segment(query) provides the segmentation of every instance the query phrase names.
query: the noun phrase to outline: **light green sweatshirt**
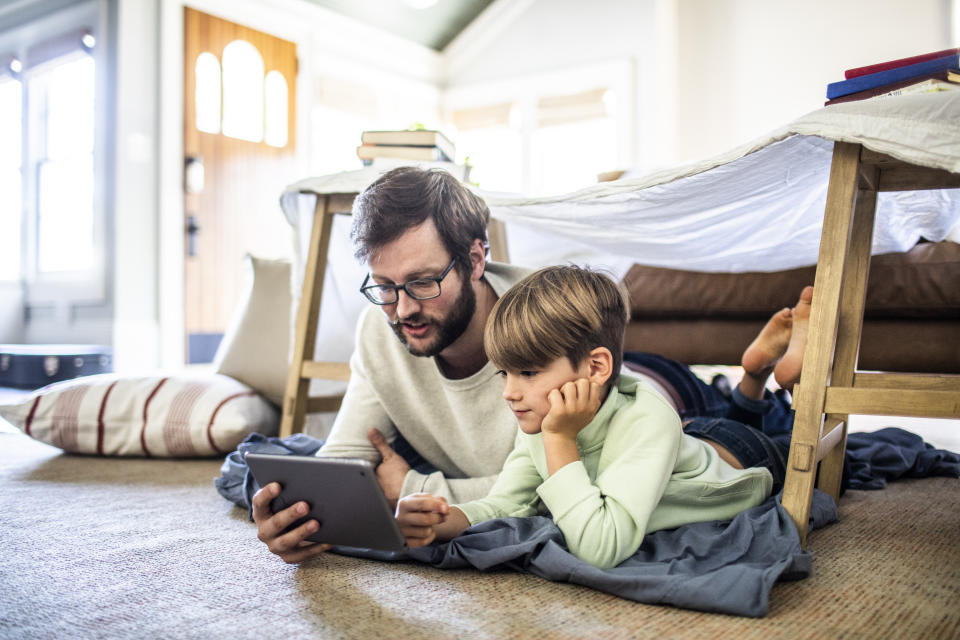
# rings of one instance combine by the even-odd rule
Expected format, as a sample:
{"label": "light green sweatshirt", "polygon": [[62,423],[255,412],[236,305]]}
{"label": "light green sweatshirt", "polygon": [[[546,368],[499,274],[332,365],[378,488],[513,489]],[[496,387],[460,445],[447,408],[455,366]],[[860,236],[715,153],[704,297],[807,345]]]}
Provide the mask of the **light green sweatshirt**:
{"label": "light green sweatshirt", "polygon": [[548,510],[565,537],[568,548],[576,557],[602,568],[613,567],[632,555],[639,547],[646,533],[699,521],[726,520],[766,499],[772,488],[772,476],[766,468],[736,469],[720,459],[715,449],[703,441],[683,433],[680,420],[673,408],[647,384],[622,373],[594,418],[576,437],[581,460],[564,466],[552,476],[548,476],[542,434],[517,433],[515,445],[488,497],[458,505],[472,524],[500,517],[527,517]]}

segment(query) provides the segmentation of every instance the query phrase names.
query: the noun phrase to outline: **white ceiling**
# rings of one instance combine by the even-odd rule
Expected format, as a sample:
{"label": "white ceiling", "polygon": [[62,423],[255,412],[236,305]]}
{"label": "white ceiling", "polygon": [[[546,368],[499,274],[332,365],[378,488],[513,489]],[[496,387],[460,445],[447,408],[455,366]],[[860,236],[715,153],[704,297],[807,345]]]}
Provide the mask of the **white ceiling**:
{"label": "white ceiling", "polygon": [[438,51],[442,50],[494,0],[434,0],[432,5],[417,9],[421,5],[430,4],[431,0],[307,0],[317,5]]}

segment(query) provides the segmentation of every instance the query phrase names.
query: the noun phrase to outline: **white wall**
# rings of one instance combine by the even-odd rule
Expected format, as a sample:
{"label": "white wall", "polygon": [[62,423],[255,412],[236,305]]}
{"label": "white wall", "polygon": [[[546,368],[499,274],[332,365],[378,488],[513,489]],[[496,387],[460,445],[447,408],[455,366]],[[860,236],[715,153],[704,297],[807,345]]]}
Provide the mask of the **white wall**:
{"label": "white wall", "polygon": [[502,0],[492,6],[495,18],[466,31],[445,50],[446,62],[444,88],[455,96],[483,92],[486,86],[508,84],[512,80],[523,82],[535,77],[555,77],[557,93],[564,93],[563,73],[576,72],[578,85],[584,69],[629,65],[632,70],[631,94],[628,104],[639,113],[651,114],[645,118],[631,118],[630,139],[621,161],[630,166],[656,164],[664,153],[670,155],[669,142],[661,134],[664,129],[660,114],[672,112],[672,97],[662,85],[661,75],[672,68],[672,32],[658,27],[672,18],[672,4],[660,0],[520,0]]}
{"label": "white wall", "polygon": [[944,0],[759,0],[678,0],[677,159],[684,161],[707,157],[746,142],[823,105],[827,83],[843,80],[843,70],[891,59],[944,49],[960,43],[951,43],[950,3]]}
{"label": "white wall", "polygon": [[953,0],[605,0],[586,2],[575,0],[503,0],[492,7],[503,16],[453,42],[446,52],[446,87],[458,94],[506,79],[571,70],[605,60],[632,60],[636,70],[636,121],[633,125],[631,167],[642,170],[705,158],[746,142],[824,104],[826,83],[843,79],[844,69],[953,46],[951,33]]}

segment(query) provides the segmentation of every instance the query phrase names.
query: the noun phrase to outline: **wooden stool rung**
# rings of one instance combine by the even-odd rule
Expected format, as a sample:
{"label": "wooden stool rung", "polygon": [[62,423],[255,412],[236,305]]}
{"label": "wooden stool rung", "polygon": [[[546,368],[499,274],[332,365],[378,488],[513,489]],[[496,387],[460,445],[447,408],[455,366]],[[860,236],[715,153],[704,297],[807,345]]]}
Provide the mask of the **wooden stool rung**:
{"label": "wooden stool rung", "polygon": [[889,389],[861,389],[845,387],[828,387],[825,399],[824,412],[831,413],[949,418],[960,415],[960,394],[955,391],[936,391],[899,389],[893,392]]}
{"label": "wooden stool rung", "polygon": [[307,379],[325,379],[339,381],[348,381],[350,376],[350,369],[348,363],[338,362],[331,362],[309,361],[304,360],[301,366],[300,377]]}
{"label": "wooden stool rung", "polygon": [[960,375],[938,374],[898,373],[889,373],[859,372],[855,374],[853,387],[860,389],[878,389],[946,391],[960,393]]}

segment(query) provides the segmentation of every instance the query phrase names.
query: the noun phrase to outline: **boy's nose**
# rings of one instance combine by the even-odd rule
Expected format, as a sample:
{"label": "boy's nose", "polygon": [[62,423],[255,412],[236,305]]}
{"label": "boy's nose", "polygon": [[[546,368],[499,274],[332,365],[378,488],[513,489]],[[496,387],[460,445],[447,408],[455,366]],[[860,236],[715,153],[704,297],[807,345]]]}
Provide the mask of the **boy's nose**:
{"label": "boy's nose", "polygon": [[518,400],[522,397],[517,386],[517,385],[511,382],[508,375],[504,385],[503,396],[505,400]]}

